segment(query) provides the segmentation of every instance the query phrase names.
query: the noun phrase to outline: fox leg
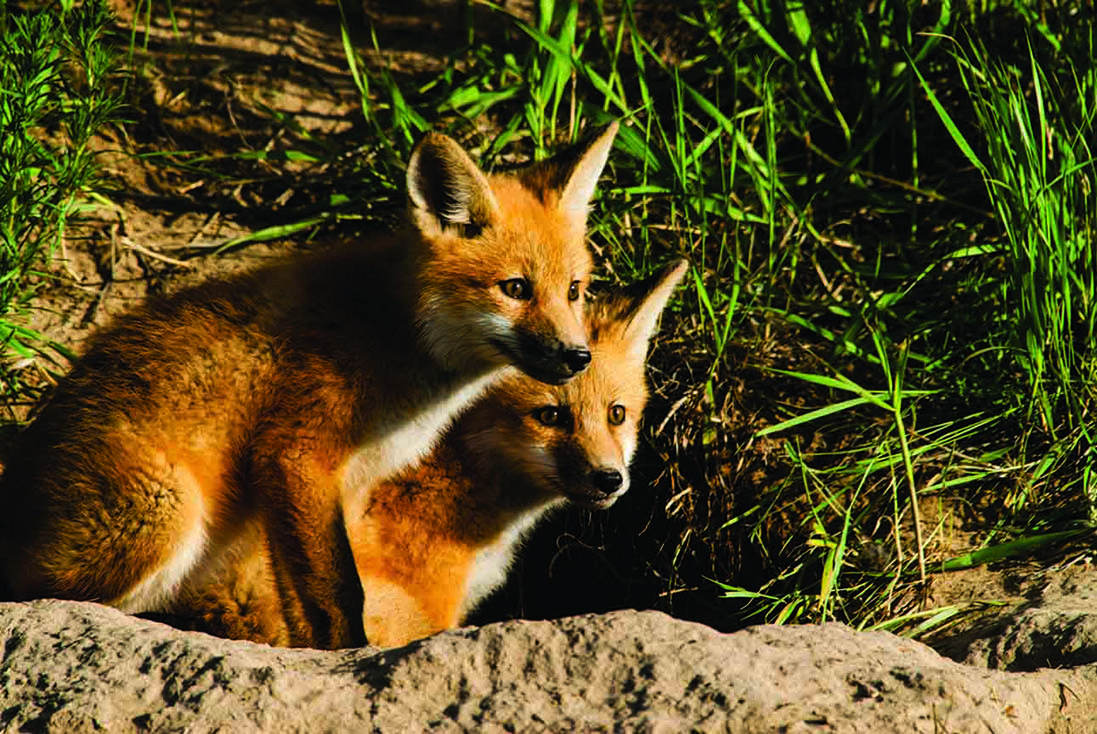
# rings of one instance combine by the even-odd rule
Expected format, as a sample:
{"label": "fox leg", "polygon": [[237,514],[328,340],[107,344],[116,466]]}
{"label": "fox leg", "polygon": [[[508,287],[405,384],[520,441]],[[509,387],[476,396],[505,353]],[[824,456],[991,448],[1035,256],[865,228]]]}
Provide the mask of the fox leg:
{"label": "fox leg", "polygon": [[168,623],[174,626],[232,639],[246,640],[276,646],[287,646],[289,642],[286,625],[270,565],[265,533],[257,521],[247,523],[233,542],[227,544],[205,573],[190,578],[185,582],[173,604],[166,610],[169,614]]}
{"label": "fox leg", "polygon": [[468,552],[452,546],[427,527],[420,527],[421,534],[395,531],[384,523],[371,522],[368,513],[359,512],[348,524],[363,594],[363,625],[370,644],[382,647],[397,647],[456,626],[459,621],[460,604],[468,573]]}
{"label": "fox leg", "polygon": [[250,554],[233,558],[217,573],[204,579],[194,587],[186,590],[170,611],[185,624],[185,629],[194,629],[225,638],[251,641],[276,646],[287,646],[289,642],[287,622],[280,606],[266,551],[260,537],[248,538],[252,544]]}
{"label": "fox leg", "polygon": [[324,512],[313,506],[306,517],[299,517],[291,523],[286,516],[272,517],[269,523],[271,560],[292,645],[332,649],[364,646],[366,639],[361,620],[363,597],[342,523],[342,515],[337,511]]}
{"label": "fox leg", "polygon": [[272,568],[279,591],[292,645],[333,649],[364,646],[366,640],[362,625],[363,598],[344,524],[335,471],[308,454],[290,451],[271,461],[259,464],[257,480],[267,496],[265,520]]}
{"label": "fox leg", "polygon": [[435,618],[403,587],[382,577],[371,576],[362,578],[362,586],[365,599],[363,621],[370,644],[382,647],[396,647],[405,645],[415,640],[426,637],[456,625],[457,621],[456,608],[453,614]]}

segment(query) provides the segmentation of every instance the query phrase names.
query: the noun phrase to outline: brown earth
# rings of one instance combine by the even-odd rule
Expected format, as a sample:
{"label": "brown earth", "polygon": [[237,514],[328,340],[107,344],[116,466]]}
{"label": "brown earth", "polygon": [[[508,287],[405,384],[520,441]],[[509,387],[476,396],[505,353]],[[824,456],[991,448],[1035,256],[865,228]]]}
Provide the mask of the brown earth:
{"label": "brown earth", "polygon": [[[180,632],[93,605],[52,602],[0,606],[0,728],[6,731],[180,730],[195,731],[523,730],[768,731],[1097,732],[1097,620],[1097,576],[1085,557],[1065,568],[1039,571],[979,569],[936,578],[927,595],[930,606],[970,605],[981,610],[929,640],[961,666],[916,643],[883,633],[857,633],[839,625],[810,628],[757,627],[728,635],[652,612],[621,612],[546,622],[509,622],[449,633],[394,651],[315,652],[271,649]],[[54,278],[44,283],[30,325],[77,352],[90,331],[149,295],[255,264],[309,244],[301,238],[249,245],[222,255],[209,254],[239,236],[278,221],[278,208],[302,195],[290,182],[274,193],[256,182],[276,164],[255,163],[254,180],[217,178],[133,156],[167,150],[230,154],[236,151],[293,147],[305,137],[339,137],[352,129],[359,104],[340,43],[337,7],[323,3],[197,1],[177,8],[174,23],[156,3],[151,25],[134,19],[135,1],[113,0],[125,38],[137,28],[136,124],[101,140],[108,174],[119,184],[110,201],[71,234]],[[365,52],[366,59],[405,79],[442,67],[443,59],[426,49],[457,47],[461,17],[454,2],[368,2],[366,7],[385,52]],[[11,414],[22,418],[28,406],[12,405]],[[292,118],[294,125],[280,123],[270,110]],[[27,363],[27,377],[42,369]]]}

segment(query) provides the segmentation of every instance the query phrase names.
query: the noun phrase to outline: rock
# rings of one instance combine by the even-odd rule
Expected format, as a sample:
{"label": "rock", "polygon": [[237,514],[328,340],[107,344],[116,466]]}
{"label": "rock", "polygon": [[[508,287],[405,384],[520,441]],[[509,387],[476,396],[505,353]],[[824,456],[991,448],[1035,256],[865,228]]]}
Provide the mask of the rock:
{"label": "rock", "polygon": [[509,622],[452,631],[394,650],[363,649],[334,652],[280,649],[183,632],[89,603],[42,601],[0,605],[0,727],[7,731],[75,732],[88,731],[288,732],[395,731],[559,731],[912,732],[1092,732],[1097,677],[1091,669],[1013,673],[974,668],[943,658],[926,646],[882,632],[859,633],[839,624],[810,627],[759,626],[728,635],[656,612],[620,612],[544,622]]}
{"label": "rock", "polygon": [[1042,574],[1026,590],[1022,601],[988,613],[975,624],[951,634],[943,635],[933,643],[935,648],[952,658],[975,666],[1012,671],[1029,671],[1045,668],[1073,667],[1097,663],[1097,570],[1087,564]]}

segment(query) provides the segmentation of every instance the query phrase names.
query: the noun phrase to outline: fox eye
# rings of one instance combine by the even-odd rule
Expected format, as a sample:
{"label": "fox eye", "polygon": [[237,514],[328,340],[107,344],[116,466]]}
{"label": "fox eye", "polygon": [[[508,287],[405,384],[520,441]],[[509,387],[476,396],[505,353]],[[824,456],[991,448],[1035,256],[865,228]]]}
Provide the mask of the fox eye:
{"label": "fox eye", "polygon": [[546,406],[533,411],[534,418],[543,425],[549,427],[560,427],[565,421],[565,410],[555,406]]}
{"label": "fox eye", "polygon": [[531,288],[528,280],[524,278],[511,278],[513,279],[503,280],[498,284],[505,295],[513,299],[520,300],[528,300],[531,296]]}
{"label": "fox eye", "polygon": [[608,420],[611,425],[620,425],[624,422],[626,415],[626,408],[623,406],[618,404],[610,407],[608,413]]}
{"label": "fox eye", "polygon": [[573,302],[579,299],[580,293],[580,285],[579,281],[574,281],[569,285],[568,295],[568,299]]}

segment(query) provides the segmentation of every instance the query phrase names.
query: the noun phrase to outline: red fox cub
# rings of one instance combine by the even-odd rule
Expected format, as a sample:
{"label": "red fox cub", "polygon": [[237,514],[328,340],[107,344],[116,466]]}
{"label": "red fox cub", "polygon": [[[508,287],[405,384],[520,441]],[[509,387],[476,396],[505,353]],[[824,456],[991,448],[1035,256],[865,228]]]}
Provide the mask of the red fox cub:
{"label": "red fox cub", "polygon": [[145,306],[101,333],[14,447],[0,483],[0,564],[16,598],[54,597],[100,601],[133,613],[167,607],[183,581],[202,577],[237,538],[261,525],[270,540],[272,568],[283,605],[300,610],[309,634],[292,636],[292,644],[334,648],[363,644],[362,599],[343,518],[359,516],[372,486],[425,456],[454,417],[515,366],[534,379],[560,385],[584,370],[591,358],[582,316],[592,260],[585,243],[585,215],[617,130],[615,123],[569,154],[509,175],[486,175],[450,137],[430,133],[412,151],[407,170],[409,227],[387,240],[340,248],[230,279],[208,283]]}
{"label": "red fox cub", "polygon": [[[636,445],[639,420],[646,401],[645,359],[648,343],[663,307],[687,268],[680,260],[655,277],[627,290],[608,294],[588,305],[587,324],[593,360],[588,370],[565,385],[551,386],[518,374],[508,377],[458,419],[429,458],[374,488],[360,515],[348,519],[347,529],[364,595],[364,627],[369,644],[395,647],[458,624],[493,590],[503,582],[520,539],[551,508],[568,501],[590,508],[607,508],[629,488],[628,469]],[[222,576],[192,594],[184,594],[174,611],[185,617],[200,618],[217,634],[275,644],[284,643],[286,619],[279,618],[275,589],[264,569],[263,546],[259,538]],[[289,626],[302,623],[290,615]]]}

